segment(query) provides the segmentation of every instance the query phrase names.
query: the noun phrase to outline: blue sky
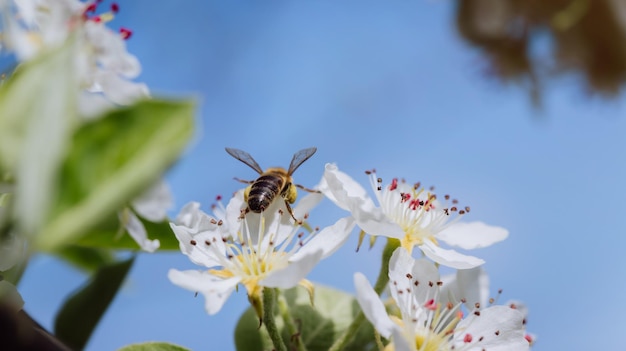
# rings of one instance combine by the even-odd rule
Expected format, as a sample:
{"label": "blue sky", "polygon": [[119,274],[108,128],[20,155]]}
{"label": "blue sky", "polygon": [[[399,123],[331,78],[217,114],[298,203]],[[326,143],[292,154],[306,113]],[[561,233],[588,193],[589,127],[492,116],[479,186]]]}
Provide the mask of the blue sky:
{"label": "blue sky", "polygon": [[[199,102],[197,136],[182,159],[167,176],[177,201],[173,214],[188,201],[199,201],[207,211],[217,194],[229,195],[240,186],[232,177],[253,178],[255,173],[223,152],[226,145],[249,151],[263,167],[288,164],[292,154],[303,147],[318,146],[318,153],[296,172],[296,181],[308,187],[318,183],[326,162],[332,162],[367,186],[366,169],[376,168],[385,181],[397,177],[434,186],[473,207],[468,218],[509,228],[509,240],[473,253],[485,259],[493,290],[504,289],[501,301],[520,299],[530,306],[529,329],[540,337],[534,350],[617,350],[626,307],[621,301],[626,292],[624,247],[626,243],[625,204],[626,125],[624,100],[607,101],[586,96],[576,77],[564,77],[546,86],[544,108],[535,110],[523,89],[486,80],[479,54],[463,43],[455,32],[453,3],[444,1],[355,2],[213,1],[161,2],[139,0],[120,3],[121,11],[112,25],[134,29],[128,49],[143,62],[141,81],[147,82],[155,96],[171,97],[194,96]],[[195,350],[232,350],[234,325],[248,303],[243,291],[232,296],[217,316],[206,315],[203,298],[173,285],[165,278],[169,268],[190,269],[195,268],[182,253],[141,254],[127,282],[93,336],[87,350],[111,350],[133,342],[153,340],[171,341]],[[81,273],[49,257],[36,257],[20,285],[29,313],[49,328],[61,300],[86,279]],[[375,280],[381,243],[374,250],[355,253],[356,234],[340,251],[323,262],[310,274],[310,280],[353,292],[352,275],[358,270]],[[326,200],[311,216],[323,226],[345,214]]]}

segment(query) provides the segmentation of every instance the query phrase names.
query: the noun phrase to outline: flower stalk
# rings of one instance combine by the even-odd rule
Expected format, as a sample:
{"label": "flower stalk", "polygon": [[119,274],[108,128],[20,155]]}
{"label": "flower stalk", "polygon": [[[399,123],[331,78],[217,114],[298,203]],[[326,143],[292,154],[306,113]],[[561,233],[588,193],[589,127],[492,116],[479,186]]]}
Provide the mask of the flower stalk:
{"label": "flower stalk", "polygon": [[[381,267],[374,289],[379,296],[384,290],[389,280],[389,262],[392,255],[396,248],[400,247],[400,242],[398,239],[388,238],[385,248],[383,249]],[[352,340],[359,328],[365,320],[365,315],[361,310],[348,327],[329,349],[329,351],[336,351],[343,350]]]}
{"label": "flower stalk", "polygon": [[271,339],[274,346],[275,350],[280,351],[288,351],[281,336],[278,328],[275,321],[274,314],[274,306],[276,299],[276,295],[274,289],[270,288],[264,288],[263,291],[263,321],[266,329]]}
{"label": "flower stalk", "polygon": [[296,325],[290,313],[288,304],[284,296],[280,290],[276,288],[278,306],[280,314],[291,337],[290,341],[295,347],[296,351],[307,351],[305,344],[302,342],[299,328]]}

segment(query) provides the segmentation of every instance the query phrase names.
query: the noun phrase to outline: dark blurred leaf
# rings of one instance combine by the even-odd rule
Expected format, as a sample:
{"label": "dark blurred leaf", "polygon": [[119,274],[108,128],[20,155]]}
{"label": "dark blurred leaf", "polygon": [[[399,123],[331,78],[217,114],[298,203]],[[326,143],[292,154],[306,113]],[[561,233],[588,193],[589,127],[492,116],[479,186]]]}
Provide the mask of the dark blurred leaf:
{"label": "dark blurred leaf", "polygon": [[[349,325],[360,310],[356,299],[351,295],[341,291],[326,287],[315,285],[315,307],[310,306],[309,294],[305,289],[298,287],[283,291],[295,323],[300,325],[300,337],[308,351],[326,351]],[[252,308],[248,308],[239,321],[235,330],[235,342],[237,351],[260,351],[271,349],[271,341],[264,340],[259,328],[258,318]],[[370,323],[365,322],[359,330],[353,340],[344,350],[355,351],[375,350],[374,333]],[[285,328],[281,317],[277,315],[277,323],[281,331],[283,339],[287,344],[292,337]]]}
{"label": "dark blurred leaf", "polygon": [[66,344],[75,350],[80,350],[84,348],[98,323],[117,293],[132,265],[134,261],[134,257],[128,260],[117,262],[99,269],[88,283],[69,298],[64,303],[56,317],[54,327],[55,335]]}
{"label": "dark blurred leaf", "polygon": [[55,253],[58,257],[80,269],[87,272],[93,272],[105,265],[112,263],[115,259],[110,251],[98,248],[75,246],[77,245],[71,245],[63,248]]}
{"label": "dark blurred leaf", "polygon": [[165,170],[176,160],[192,135],[193,127],[193,104],[189,102],[170,102],[150,100],[140,102],[133,106],[112,111],[102,118],[85,125],[74,135],[71,149],[65,161],[59,178],[57,206],[43,232],[38,235],[35,243],[40,250],[51,251],[60,246],[73,243],[82,236],[88,234],[92,228],[125,206],[125,204],[160,178]]}
{"label": "dark blurred leaf", "polygon": [[176,345],[168,343],[162,342],[147,342],[145,343],[128,345],[124,347],[119,349],[118,351],[189,351],[189,349]]}

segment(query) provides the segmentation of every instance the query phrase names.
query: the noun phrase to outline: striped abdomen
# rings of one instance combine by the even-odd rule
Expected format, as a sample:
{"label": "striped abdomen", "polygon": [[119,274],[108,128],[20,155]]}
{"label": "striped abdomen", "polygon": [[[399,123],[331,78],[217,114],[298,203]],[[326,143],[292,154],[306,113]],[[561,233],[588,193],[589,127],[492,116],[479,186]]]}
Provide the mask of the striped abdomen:
{"label": "striped abdomen", "polygon": [[273,174],[267,174],[259,177],[251,186],[248,196],[248,206],[250,210],[256,213],[262,212],[269,207],[273,200],[280,194],[284,184],[284,178]]}

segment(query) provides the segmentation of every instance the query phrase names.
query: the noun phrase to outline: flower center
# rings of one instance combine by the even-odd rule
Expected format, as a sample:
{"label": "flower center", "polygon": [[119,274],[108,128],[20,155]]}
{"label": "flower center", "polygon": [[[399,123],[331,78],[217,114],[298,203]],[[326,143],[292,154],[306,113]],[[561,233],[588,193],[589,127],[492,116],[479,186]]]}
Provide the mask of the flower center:
{"label": "flower center", "polygon": [[402,245],[410,252],[415,245],[420,245],[429,240],[437,244],[436,235],[463,215],[469,212],[469,206],[460,210],[457,199],[451,199],[449,195],[444,195],[443,203],[433,191],[434,187],[427,190],[421,186],[419,182],[412,185],[408,184],[403,180],[399,181],[395,177],[388,186],[382,186],[382,178],[377,178],[375,172],[370,172],[370,180],[374,189],[381,208],[387,217],[398,224],[405,231],[405,236],[402,240]]}

